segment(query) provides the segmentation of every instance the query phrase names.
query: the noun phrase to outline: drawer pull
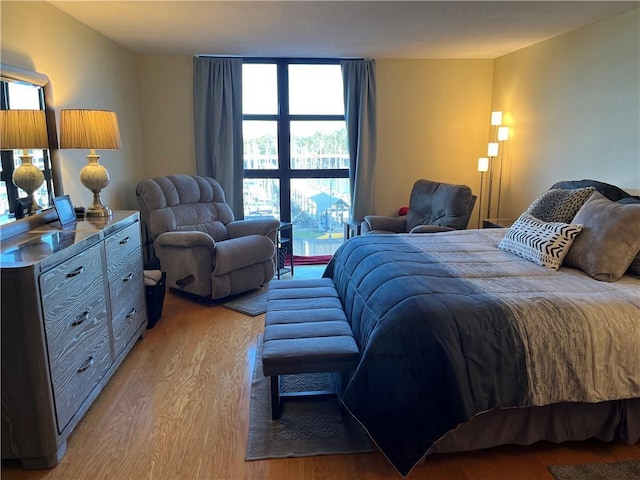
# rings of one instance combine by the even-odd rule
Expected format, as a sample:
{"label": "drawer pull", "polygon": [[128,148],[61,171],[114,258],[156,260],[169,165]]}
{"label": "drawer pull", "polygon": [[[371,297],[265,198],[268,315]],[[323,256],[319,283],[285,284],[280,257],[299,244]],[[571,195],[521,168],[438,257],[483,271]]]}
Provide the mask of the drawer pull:
{"label": "drawer pull", "polygon": [[89,318],[89,311],[83,311],[81,315],[77,316],[75,320],[71,322],[71,326],[75,327],[80,325]]}
{"label": "drawer pull", "polygon": [[94,358],[91,356],[87,358],[84,363],[77,371],[77,373],[81,373],[85,371],[90,368],[93,364],[94,362]]}
{"label": "drawer pull", "polygon": [[76,276],[84,272],[85,268],[84,266],[80,266],[71,272],[66,274],[67,279],[68,278],[71,278]]}
{"label": "drawer pull", "polygon": [[119,242],[120,245],[124,245],[124,244],[128,243],[131,238],[129,237],[127,237],[123,239]]}
{"label": "drawer pull", "polygon": [[123,282],[127,282],[133,279],[134,275],[134,273],[129,273],[124,279],[123,277]]}
{"label": "drawer pull", "polygon": [[131,308],[133,309],[126,315],[126,319],[128,320],[134,317],[137,313],[136,309],[135,308]]}

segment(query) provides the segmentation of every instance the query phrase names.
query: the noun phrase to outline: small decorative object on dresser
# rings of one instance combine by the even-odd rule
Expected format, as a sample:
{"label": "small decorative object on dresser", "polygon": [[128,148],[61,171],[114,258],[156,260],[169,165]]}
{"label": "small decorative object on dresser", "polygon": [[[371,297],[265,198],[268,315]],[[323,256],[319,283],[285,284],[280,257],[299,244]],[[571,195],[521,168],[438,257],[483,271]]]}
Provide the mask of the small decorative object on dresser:
{"label": "small decorative object on dresser", "polygon": [[1,305],[2,459],[19,459],[25,468],[48,468],[57,465],[65,453],[68,437],[136,342],[146,330],[146,313],[139,217],[138,212],[117,212],[99,224],[80,221],[71,228],[62,228],[56,218],[44,213],[15,223],[31,221],[29,228],[21,231],[4,229],[0,247]]}

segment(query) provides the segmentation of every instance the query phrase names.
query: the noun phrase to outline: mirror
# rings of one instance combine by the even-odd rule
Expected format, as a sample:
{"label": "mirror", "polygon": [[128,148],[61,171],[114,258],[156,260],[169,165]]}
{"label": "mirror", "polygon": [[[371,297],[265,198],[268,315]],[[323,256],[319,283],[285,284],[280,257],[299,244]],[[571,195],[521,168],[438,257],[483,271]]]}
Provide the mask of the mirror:
{"label": "mirror", "polygon": [[[52,103],[52,86],[47,76],[40,73],[0,63],[0,98],[1,108],[44,109],[46,118],[49,150],[34,150],[34,163],[43,170],[45,180],[38,192],[38,199],[44,208],[53,207],[52,198],[63,195],[55,113]],[[23,206],[19,197],[24,197],[25,193],[18,189],[12,182],[12,171],[21,163],[16,151],[1,151],[2,161],[0,175],[0,224],[11,222],[21,215]]]}

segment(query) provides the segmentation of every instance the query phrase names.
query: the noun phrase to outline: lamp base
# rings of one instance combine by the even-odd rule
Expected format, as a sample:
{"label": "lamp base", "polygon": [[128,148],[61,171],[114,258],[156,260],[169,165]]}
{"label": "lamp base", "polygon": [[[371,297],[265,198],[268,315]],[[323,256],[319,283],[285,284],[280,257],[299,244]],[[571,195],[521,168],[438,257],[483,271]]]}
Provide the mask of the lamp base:
{"label": "lamp base", "polygon": [[85,217],[110,217],[112,212],[102,201],[100,197],[101,190],[107,186],[109,182],[109,176],[108,172],[104,166],[98,163],[99,155],[95,154],[95,150],[92,150],[88,156],[87,154],[88,164],[81,169],[80,178],[83,185],[93,192],[93,203],[85,210]]}
{"label": "lamp base", "polygon": [[107,206],[102,203],[99,192],[94,192],[93,202],[85,211],[85,217],[109,217],[112,215],[112,211]]}
{"label": "lamp base", "polygon": [[112,211],[108,207],[100,208],[94,208],[90,207],[86,209],[85,213],[85,217],[108,217],[112,216]]}
{"label": "lamp base", "polygon": [[20,156],[22,163],[14,170],[12,179],[14,184],[17,187],[23,190],[31,200],[31,213],[44,208],[38,204],[35,198],[34,192],[38,190],[44,181],[44,174],[39,168],[32,164],[32,156],[28,154],[28,150]]}

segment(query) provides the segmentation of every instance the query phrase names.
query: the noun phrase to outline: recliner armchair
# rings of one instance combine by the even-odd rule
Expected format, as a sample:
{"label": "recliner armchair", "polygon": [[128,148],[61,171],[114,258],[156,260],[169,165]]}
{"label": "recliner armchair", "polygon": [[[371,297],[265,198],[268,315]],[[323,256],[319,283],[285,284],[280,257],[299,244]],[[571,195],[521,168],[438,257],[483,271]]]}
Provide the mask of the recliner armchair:
{"label": "recliner armchair", "polygon": [[137,185],[136,193],[142,219],[147,229],[148,239],[152,240],[155,253],[159,259],[163,270],[167,272],[167,285],[175,291],[185,293],[201,301],[209,302],[254,289],[270,281],[274,275],[275,239],[280,222],[274,218],[235,220],[232,210],[226,202],[224,192],[217,181],[208,177],[184,175],[172,175],[144,180]]}
{"label": "recliner armchair", "polygon": [[383,216],[365,216],[361,226],[361,234],[418,233],[431,233],[455,230],[466,229],[477,198],[468,186],[443,183],[421,179],[416,181],[411,192],[408,211],[406,215],[397,217]]}

